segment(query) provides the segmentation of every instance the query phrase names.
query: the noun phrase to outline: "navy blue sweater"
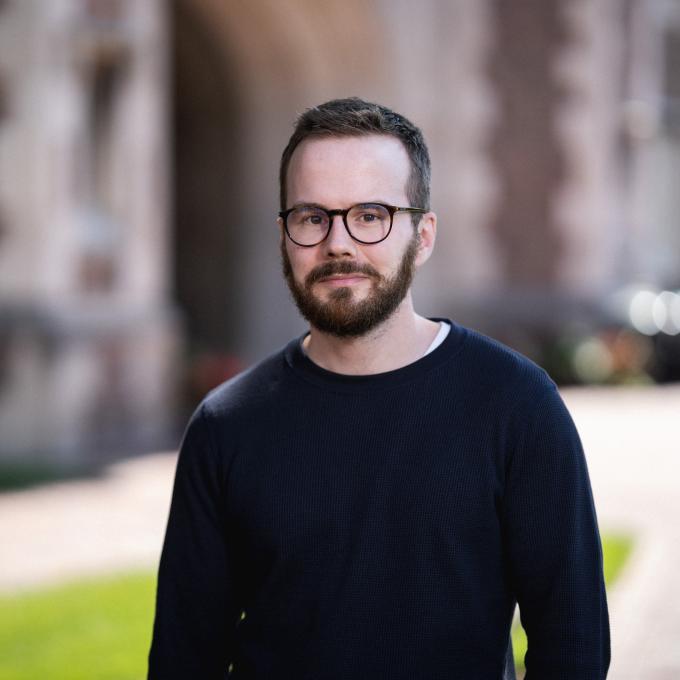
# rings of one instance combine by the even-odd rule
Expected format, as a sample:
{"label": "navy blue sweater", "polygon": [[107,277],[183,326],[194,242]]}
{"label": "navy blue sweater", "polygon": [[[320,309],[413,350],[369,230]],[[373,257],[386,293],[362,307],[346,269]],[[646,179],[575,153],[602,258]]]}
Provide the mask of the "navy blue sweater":
{"label": "navy blue sweater", "polygon": [[517,353],[455,323],[443,344],[422,359],[398,370],[370,376],[347,376],[326,371],[307,359],[297,339],[280,352],[210,393],[192,417],[182,443],[160,568],[149,678],[153,680],[187,679],[358,680],[498,680],[503,679],[510,625],[516,601],[530,642],[526,662],[529,680],[603,680],[609,664],[609,631],[599,535],[585,460],[575,427],[553,383],[541,369]]}

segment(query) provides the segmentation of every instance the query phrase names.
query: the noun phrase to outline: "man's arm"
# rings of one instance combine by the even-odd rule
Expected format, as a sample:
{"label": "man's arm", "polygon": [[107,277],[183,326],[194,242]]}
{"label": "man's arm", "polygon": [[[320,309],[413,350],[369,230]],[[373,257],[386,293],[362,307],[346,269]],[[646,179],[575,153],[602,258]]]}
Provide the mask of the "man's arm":
{"label": "man's arm", "polygon": [[527,680],[604,680],[610,660],[609,622],[602,566],[602,553],[591,489],[584,455],[576,428],[556,389],[547,386],[530,407],[515,431],[516,439],[506,471],[506,488],[503,504],[504,538],[509,559],[510,573],[519,604],[521,620],[528,636],[528,651],[526,656]]}
{"label": "man's arm", "polygon": [[149,680],[163,680],[197,678],[204,680],[224,680],[229,662],[237,614],[232,577],[232,566],[224,535],[221,467],[210,431],[210,424],[204,407],[200,407],[191,419],[185,433],[179,456],[167,529],[160,563],[153,639],[149,656]]}

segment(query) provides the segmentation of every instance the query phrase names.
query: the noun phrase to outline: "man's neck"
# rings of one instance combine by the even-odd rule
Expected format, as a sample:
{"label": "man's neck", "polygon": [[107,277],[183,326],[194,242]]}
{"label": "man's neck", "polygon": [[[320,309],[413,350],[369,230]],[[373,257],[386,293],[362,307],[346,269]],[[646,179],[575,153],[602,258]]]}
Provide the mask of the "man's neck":
{"label": "man's neck", "polygon": [[313,327],[303,343],[304,349],[311,360],[323,368],[338,373],[350,375],[369,375],[397,369],[412,363],[422,357],[437,334],[439,325],[415,313],[410,296],[407,296],[395,313],[381,325],[364,336],[353,338],[341,338],[324,333]]}

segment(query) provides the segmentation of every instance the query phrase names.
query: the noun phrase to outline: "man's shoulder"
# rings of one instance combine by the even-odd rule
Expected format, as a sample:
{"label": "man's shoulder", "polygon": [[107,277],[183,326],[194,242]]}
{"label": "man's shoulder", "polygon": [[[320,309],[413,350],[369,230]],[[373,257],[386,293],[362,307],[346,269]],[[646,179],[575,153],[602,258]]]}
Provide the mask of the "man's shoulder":
{"label": "man's shoulder", "polygon": [[286,355],[287,345],[269,356],[211,390],[202,401],[200,407],[210,417],[218,418],[240,412],[270,406],[279,396],[291,374],[286,371]]}
{"label": "man's shoulder", "polygon": [[528,357],[498,340],[470,328],[465,328],[466,334],[462,364],[472,380],[499,389],[505,388],[514,391],[543,391],[547,388],[554,389],[555,383],[544,369]]}

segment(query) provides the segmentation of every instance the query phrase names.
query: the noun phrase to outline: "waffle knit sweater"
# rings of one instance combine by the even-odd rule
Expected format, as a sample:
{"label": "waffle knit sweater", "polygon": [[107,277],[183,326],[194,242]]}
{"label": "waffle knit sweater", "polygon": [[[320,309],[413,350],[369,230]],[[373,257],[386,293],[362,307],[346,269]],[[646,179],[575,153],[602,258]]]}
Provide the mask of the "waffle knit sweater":
{"label": "waffle knit sweater", "polygon": [[505,675],[510,625],[517,601],[529,641],[527,680],[603,680],[609,664],[609,628],[599,535],[585,460],[578,434],[553,382],[532,362],[500,344],[454,323],[444,342],[431,353],[403,368],[375,375],[349,376],[326,371],[307,359],[297,338],[280,352],[211,392],[193,415],[183,438],[159,574],[156,616],[149,665],[150,680],[360,680],[501,680]]}

